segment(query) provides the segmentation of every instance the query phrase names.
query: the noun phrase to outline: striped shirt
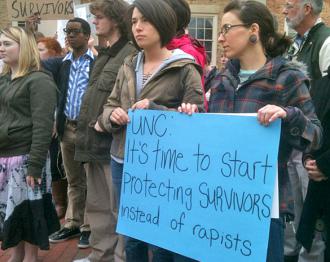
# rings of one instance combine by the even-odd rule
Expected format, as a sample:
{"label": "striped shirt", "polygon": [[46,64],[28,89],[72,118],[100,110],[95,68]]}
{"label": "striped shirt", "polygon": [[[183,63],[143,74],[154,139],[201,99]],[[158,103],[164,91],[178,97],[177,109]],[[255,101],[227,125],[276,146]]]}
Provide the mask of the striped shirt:
{"label": "striped shirt", "polygon": [[65,107],[64,109],[64,113],[69,120],[77,120],[78,118],[82,101],[82,98],[86,90],[88,85],[90,68],[90,63],[94,60],[94,56],[91,50],[88,48],[87,52],[75,60],[72,52],[68,53],[64,58],[63,61],[70,60],[71,62],[69,79],[68,88]]}

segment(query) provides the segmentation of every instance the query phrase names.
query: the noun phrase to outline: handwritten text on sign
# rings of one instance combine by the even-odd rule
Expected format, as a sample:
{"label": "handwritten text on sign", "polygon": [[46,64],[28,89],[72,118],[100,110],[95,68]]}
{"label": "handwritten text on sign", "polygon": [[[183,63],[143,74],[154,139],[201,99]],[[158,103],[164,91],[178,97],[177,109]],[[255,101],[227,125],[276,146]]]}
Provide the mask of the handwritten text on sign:
{"label": "handwritten text on sign", "polygon": [[171,112],[141,110],[129,113],[131,121],[127,128],[124,169],[119,212],[118,232],[202,261],[265,261],[266,256],[275,177],[280,128],[280,122],[277,121],[268,127],[260,126],[254,116],[236,116],[209,114],[196,114],[192,116]]}
{"label": "handwritten text on sign", "polygon": [[73,0],[14,0],[7,0],[7,5],[9,17],[12,20],[17,20],[15,21],[24,20],[28,17],[36,13],[40,14],[41,19],[46,20],[69,19],[73,17],[74,11],[74,4]]}

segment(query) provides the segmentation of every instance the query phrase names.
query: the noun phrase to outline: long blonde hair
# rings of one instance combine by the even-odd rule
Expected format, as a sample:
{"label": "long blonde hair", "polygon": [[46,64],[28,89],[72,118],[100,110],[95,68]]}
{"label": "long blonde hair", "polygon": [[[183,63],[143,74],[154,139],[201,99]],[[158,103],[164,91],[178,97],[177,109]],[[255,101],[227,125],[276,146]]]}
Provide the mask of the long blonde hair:
{"label": "long blonde hair", "polygon": [[[26,32],[23,28],[17,27],[11,26],[13,27],[8,27],[0,31],[0,35],[2,34],[14,41],[18,43],[20,47],[19,49],[19,53],[18,70],[15,75],[12,76],[12,79],[24,76],[30,72],[36,70],[40,70],[41,65],[40,64],[40,57],[35,38],[33,34],[29,32]],[[6,74],[11,73],[10,67],[5,63],[3,67],[2,75]]]}

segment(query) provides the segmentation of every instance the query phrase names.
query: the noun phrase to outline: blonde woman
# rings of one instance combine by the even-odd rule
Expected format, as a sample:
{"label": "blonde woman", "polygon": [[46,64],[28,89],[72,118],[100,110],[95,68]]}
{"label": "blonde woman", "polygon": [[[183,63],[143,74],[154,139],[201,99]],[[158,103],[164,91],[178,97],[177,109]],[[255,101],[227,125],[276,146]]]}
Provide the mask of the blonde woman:
{"label": "blonde woman", "polygon": [[3,71],[0,76],[0,201],[0,228],[2,244],[1,249],[13,248],[9,262],[20,261],[27,261],[32,262],[37,261],[38,248],[43,249],[49,249],[48,235],[58,229],[59,225],[55,209],[53,205],[50,190],[50,180],[49,164],[46,168],[46,158],[52,133],[53,117],[56,100],[56,87],[50,76],[40,70],[40,60],[37,45],[33,35],[25,32],[21,27],[10,27],[0,31],[0,55],[4,63]]}

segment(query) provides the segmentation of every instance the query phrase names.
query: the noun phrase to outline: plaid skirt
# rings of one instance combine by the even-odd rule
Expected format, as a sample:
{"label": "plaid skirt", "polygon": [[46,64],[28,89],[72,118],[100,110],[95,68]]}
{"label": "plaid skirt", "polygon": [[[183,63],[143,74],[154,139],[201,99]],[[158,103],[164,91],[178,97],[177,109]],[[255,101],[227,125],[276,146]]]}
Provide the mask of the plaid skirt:
{"label": "plaid skirt", "polygon": [[0,232],[1,248],[6,249],[18,245],[20,241],[25,241],[37,246],[43,250],[49,250],[49,244],[48,236],[59,229],[60,225],[52,199],[51,190],[51,178],[49,157],[42,171],[41,177],[42,181],[41,185],[36,185],[33,189],[27,185],[26,179],[29,155],[20,155],[22,156],[4,157],[0,157]]}

